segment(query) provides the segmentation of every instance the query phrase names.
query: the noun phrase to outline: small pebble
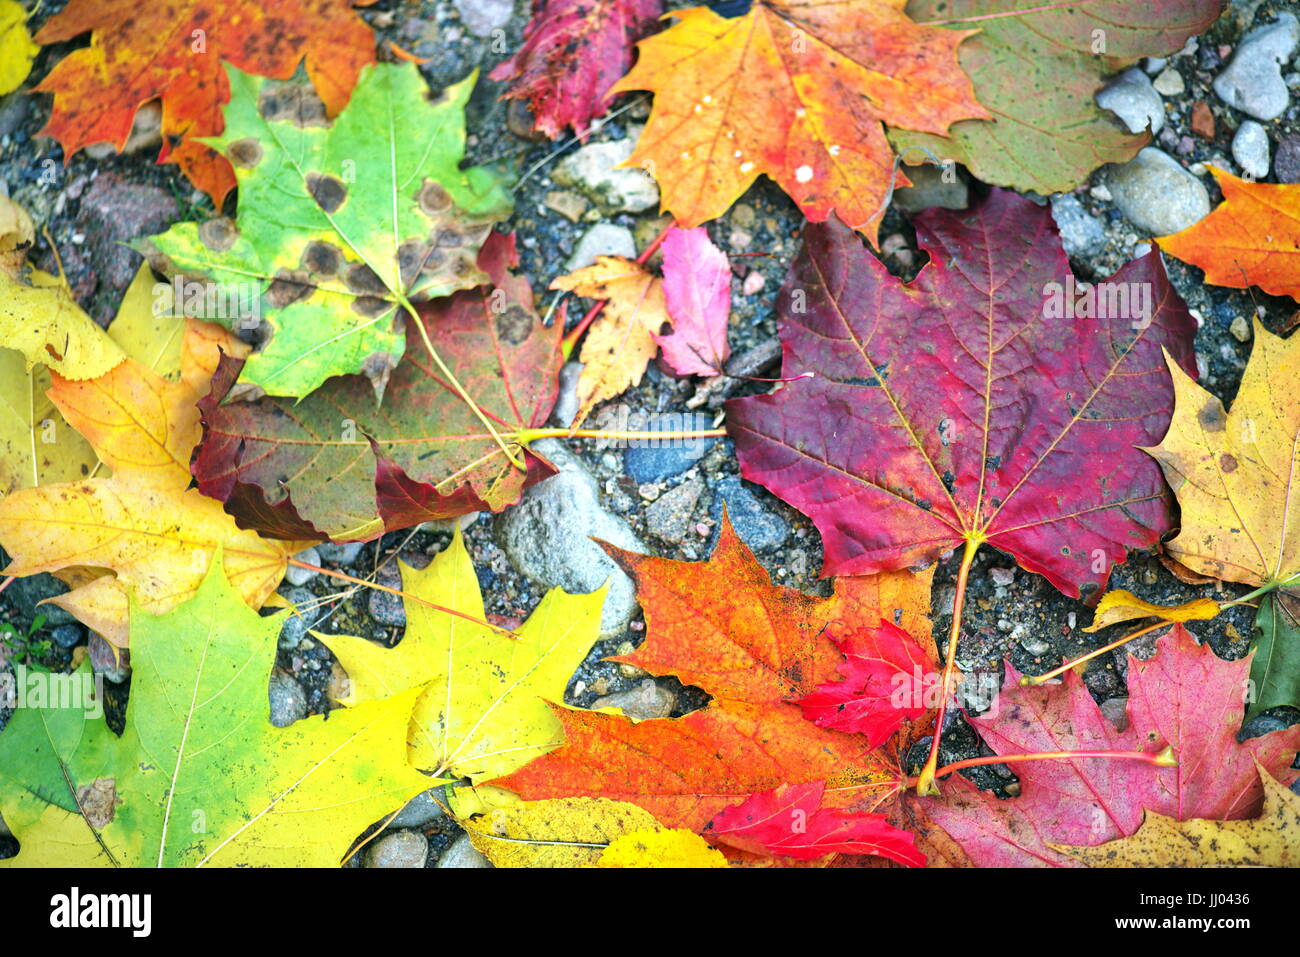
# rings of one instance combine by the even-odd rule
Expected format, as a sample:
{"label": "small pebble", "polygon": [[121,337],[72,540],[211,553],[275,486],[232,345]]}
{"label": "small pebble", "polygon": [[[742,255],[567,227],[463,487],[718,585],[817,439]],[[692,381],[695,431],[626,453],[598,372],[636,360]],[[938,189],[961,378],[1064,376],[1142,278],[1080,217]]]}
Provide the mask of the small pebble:
{"label": "small pebble", "polygon": [[1273,169],[1275,177],[1279,183],[1291,184],[1300,183],[1300,135],[1290,133],[1279,141],[1275,154],[1273,164]]}
{"label": "small pebble", "polygon": [[276,728],[285,728],[306,716],[306,695],[300,684],[293,677],[278,671],[272,675],[269,688],[270,721]]}
{"label": "small pebble", "polygon": [[400,830],[386,834],[375,841],[366,850],[366,866],[372,868],[424,868],[428,853],[428,843],[423,834],[412,830]]}
{"label": "small pebble", "polygon": [[1179,72],[1172,68],[1166,68],[1156,77],[1152,84],[1155,90],[1164,96],[1176,96],[1182,94],[1185,90],[1184,80]]}
{"label": "small pebble", "polygon": [[1195,177],[1182,168],[1172,157],[1152,146],[1141,150],[1134,159],[1109,171],[1107,183],[1119,209],[1131,223],[1150,234],[1160,236],[1178,232],[1204,218],[1210,212],[1210,201],[1205,186]]}
{"label": "small pebble", "polygon": [[1230,333],[1240,342],[1244,343],[1249,341],[1252,333],[1250,323],[1244,316],[1236,316],[1233,320],[1230,327]]}
{"label": "small pebble", "polygon": [[762,273],[754,270],[747,275],[742,284],[742,295],[747,297],[757,294],[763,287],[765,283],[765,278]]}
{"label": "small pebble", "polygon": [[436,865],[437,868],[488,868],[492,866],[486,857],[473,847],[468,835],[462,834],[441,855]]}
{"label": "small pebble", "polygon": [[1232,141],[1232,151],[1233,157],[1244,172],[1254,179],[1262,179],[1268,175],[1270,163],[1270,145],[1267,133],[1262,125],[1252,120],[1245,120],[1239,127]]}
{"label": "small pebble", "polygon": [[[286,568],[285,579],[290,585],[297,586],[305,585],[319,574],[316,570],[302,568],[291,564]],[[321,556],[315,546],[305,549],[293,557],[305,563],[319,566],[321,562]]]}
{"label": "small pebble", "polygon": [[1300,40],[1300,22],[1293,13],[1282,12],[1275,22],[1252,30],[1243,37],[1230,63],[1213,81],[1213,90],[1223,102],[1262,121],[1270,121],[1284,114],[1289,103],[1289,91],[1281,73],[1281,65],[1288,61]]}
{"label": "small pebble", "polygon": [[1160,97],[1146,74],[1138,68],[1128,68],[1096,95],[1096,102],[1101,108],[1109,110],[1121,119],[1130,132],[1137,133],[1149,129],[1154,133],[1159,132],[1164,123],[1164,108]]}

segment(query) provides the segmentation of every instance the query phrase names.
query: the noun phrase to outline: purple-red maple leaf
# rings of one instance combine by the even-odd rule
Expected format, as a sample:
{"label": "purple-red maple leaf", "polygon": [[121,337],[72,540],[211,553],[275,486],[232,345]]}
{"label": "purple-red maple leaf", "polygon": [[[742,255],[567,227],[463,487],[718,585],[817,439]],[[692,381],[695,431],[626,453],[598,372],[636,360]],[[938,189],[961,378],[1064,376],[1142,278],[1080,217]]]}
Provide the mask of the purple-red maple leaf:
{"label": "purple-red maple leaf", "polygon": [[837,222],[812,225],[778,302],[785,377],[812,374],[772,394],[731,400],[726,416],[745,478],[758,482],[809,516],[821,531],[826,557],[822,575],[866,574],[924,563],[966,543],[1000,548],[1071,596],[1104,583],[1127,549],[1151,546],[1172,527],[1171,499],[1157,464],[1139,447],[1157,444],[1169,426],[1174,393],[1162,349],[1192,375],[1194,322],[1154,253],[1128,264],[1103,284],[1076,285],[1049,210],[1011,192],[996,190],[969,211],[929,210],[915,218],[918,241],[932,258],[911,284],[900,281],[866,250],[859,237]]}
{"label": "purple-red maple leaf", "polygon": [[490,73],[492,79],[511,83],[503,98],[528,100],[537,129],[553,140],[571,125],[579,137],[585,138],[592,120],[607,112],[606,94],[631,66],[634,44],[651,30],[663,10],[663,0],[533,0],[532,18],[525,29],[522,48]]}
{"label": "purple-red maple leaf", "polygon": [[944,780],[945,800],[925,803],[928,815],[958,841],[977,866],[1078,866],[1047,843],[1093,846],[1136,832],[1147,809],[1180,820],[1195,818],[1238,820],[1258,815],[1264,794],[1254,762],[1288,785],[1298,774],[1290,766],[1300,745],[1300,725],[1237,743],[1251,658],[1225,662],[1179,625],[1158,640],[1156,656],[1145,661],[1129,657],[1127,727],[1120,732],[1101,711],[1076,673],[1067,671],[1065,686],[1019,687],[1019,674],[1009,667],[996,711],[972,722],[983,738],[999,754],[1092,750],[1142,751],[1153,755],[1171,746],[1179,765],[1158,768],[1144,762],[1099,758],[1018,762],[1013,767],[1020,781],[1020,796],[1006,801],[980,791],[958,776]]}

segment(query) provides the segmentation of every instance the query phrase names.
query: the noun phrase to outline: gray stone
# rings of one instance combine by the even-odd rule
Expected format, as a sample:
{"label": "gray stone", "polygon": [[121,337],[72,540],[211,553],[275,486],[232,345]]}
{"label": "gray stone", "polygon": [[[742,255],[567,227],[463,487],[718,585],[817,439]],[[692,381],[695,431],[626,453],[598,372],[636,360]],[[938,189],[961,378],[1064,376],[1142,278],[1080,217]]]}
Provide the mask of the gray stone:
{"label": "gray stone", "polygon": [[307,704],[305,692],[299,683],[291,676],[277,671],[272,675],[269,687],[270,721],[275,727],[284,728],[301,719],[306,715]]}
{"label": "gray stone", "polygon": [[1237,735],[1237,740],[1241,742],[1276,731],[1284,730],[1297,723],[1296,709],[1286,706],[1281,706],[1267,709],[1253,716],[1244,722]]}
{"label": "gray stone", "polygon": [[327,613],[328,608],[318,602],[312,592],[305,588],[295,587],[285,589],[279,594],[294,605],[284,619],[279,640],[281,647],[288,649],[296,648],[299,641],[305,636],[308,629]]}
{"label": "gray stone", "polygon": [[1163,70],[1152,82],[1153,88],[1163,96],[1176,96],[1182,94],[1185,90],[1185,83],[1180,73],[1175,69],[1171,67]]}
{"label": "gray stone", "polygon": [[533,444],[533,448],[561,471],[528,490],[516,507],[506,510],[497,520],[497,537],[516,570],[545,587],[560,587],[572,594],[589,593],[610,582],[601,618],[601,638],[622,634],[636,607],[634,584],[591,538],[597,538],[628,550],[644,553],[647,549],[624,520],[606,511],[600,502],[597,482],[578,458],[556,440],[545,439]]}
{"label": "gray stone", "polygon": [[436,865],[437,868],[489,868],[493,866],[486,857],[473,847],[468,835],[462,834],[443,852]]}
{"label": "gray stone", "polygon": [[424,835],[415,830],[399,830],[385,834],[376,840],[366,850],[366,866],[372,868],[424,868],[428,854],[428,842]]}
{"label": "gray stone", "polygon": [[623,714],[636,721],[669,717],[676,705],[676,694],[657,685],[653,678],[644,678],[637,687],[601,697],[593,701],[591,708],[616,707],[622,709]]}
{"label": "gray stone", "polygon": [[1109,110],[1121,119],[1130,132],[1137,133],[1149,128],[1153,134],[1159,132],[1164,123],[1164,109],[1162,100],[1148,76],[1140,69],[1134,67],[1126,70],[1108,84],[1096,94],[1096,102],[1101,108]]}
{"label": "gray stone", "polygon": [[[287,566],[284,579],[294,586],[302,586],[316,577],[320,573],[311,569],[305,569],[291,564]],[[321,562],[321,557],[316,547],[308,547],[293,557],[305,563],[319,566]]]}
{"label": "gray stone", "polygon": [[50,636],[55,645],[64,649],[74,648],[82,642],[86,635],[86,629],[78,623],[57,626],[51,629]]}
{"label": "gray stone", "polygon": [[74,623],[76,619],[71,613],[51,603],[40,604],[43,600],[65,594],[68,590],[67,586],[47,573],[33,575],[16,578],[5,591],[5,598],[9,600],[25,619],[32,620],[38,615],[44,617],[47,625],[54,626]]}
{"label": "gray stone", "polygon": [[1157,236],[1177,232],[1194,224],[1206,216],[1210,210],[1209,196],[1204,185],[1165,153],[1153,147],[1146,147],[1132,160],[1122,165],[1111,167],[1107,179],[1107,184],[1116,204],[1127,219],[1142,230]]}
{"label": "gray stone", "polygon": [[1289,59],[1300,39],[1300,23],[1294,14],[1283,12],[1274,23],[1254,29],[1243,37],[1228,65],[1213,81],[1213,90],[1225,103],[1260,120],[1269,121],[1282,115],[1289,103],[1289,91],[1281,73],[1281,65]]}
{"label": "gray stone", "polygon": [[1270,144],[1268,136],[1263,126],[1252,120],[1245,120],[1239,127],[1232,141],[1232,153],[1235,160],[1247,174],[1255,179],[1262,179],[1268,175],[1270,164]]}
{"label": "gray stone", "polygon": [[605,223],[593,225],[582,235],[566,263],[567,271],[573,271],[594,264],[598,256],[607,255],[635,258],[636,254],[635,240],[630,230],[624,227]]}
{"label": "gray stone", "polygon": [[595,203],[606,216],[621,212],[637,213],[656,208],[661,200],[654,178],[643,168],[616,168],[630,157],[636,145],[636,136],[630,135],[623,140],[588,144],[564,159],[556,168],[551,177],[555,183],[578,190]]}
{"label": "gray stone", "polygon": [[388,826],[392,829],[423,827],[446,818],[446,813],[438,802],[442,801],[445,806],[446,800],[443,788],[434,788],[417,795],[395,816]]}
{"label": "gray stone", "polygon": [[1086,258],[1100,253],[1105,246],[1106,236],[1102,223],[1088,212],[1079,199],[1071,194],[1059,194],[1052,197],[1051,204],[1053,217],[1060,232],[1063,248],[1071,258]]}
{"label": "gray stone", "polygon": [[494,30],[500,30],[509,22],[514,10],[514,0],[454,0],[454,5],[467,29],[476,36],[483,38],[490,37]]}
{"label": "gray stone", "polygon": [[905,166],[903,170],[913,185],[895,190],[892,204],[906,212],[914,212],[933,207],[952,209],[965,209],[969,204],[969,187],[956,169],[955,165],[943,166],[932,164],[921,164],[916,166]]}
{"label": "gray stone", "polygon": [[[389,627],[406,627],[406,615],[403,596],[371,588],[368,600],[368,609],[371,616],[377,623]],[[402,589],[403,585],[398,562],[390,560],[378,569],[375,576],[376,583],[392,589]],[[421,552],[401,552],[397,558],[402,562],[417,569],[424,569],[430,562],[432,557]]]}
{"label": "gray stone", "polygon": [[1284,137],[1279,141],[1274,158],[1273,169],[1276,180],[1280,183],[1289,184],[1300,183],[1300,135],[1291,134]]}
{"label": "gray stone", "polygon": [[547,193],[544,199],[544,203],[547,208],[562,215],[571,222],[578,223],[589,208],[589,202],[578,194],[568,191],[552,191]]}
{"label": "gray stone", "polygon": [[96,632],[89,632],[88,657],[94,673],[102,675],[105,681],[119,683],[126,681],[131,672],[129,651],[117,649]]}
{"label": "gray stone", "polygon": [[1252,334],[1251,323],[1243,316],[1237,315],[1232,321],[1229,331],[1239,342],[1246,342],[1250,340]]}
{"label": "gray stone", "polygon": [[691,533],[691,520],[697,504],[705,488],[704,481],[696,476],[665,493],[645,509],[646,522],[649,532],[658,538],[667,542],[679,542]]}
{"label": "gray stone", "polygon": [[326,543],[316,546],[317,552],[322,560],[344,566],[351,566],[357,559],[365,545],[362,541],[342,544]]}
{"label": "gray stone", "polygon": [[1128,703],[1128,697],[1111,697],[1101,703],[1100,708],[1103,714],[1119,732],[1124,731],[1128,725],[1127,707]]}
{"label": "gray stone", "polygon": [[[742,485],[742,480],[736,476],[728,476],[717,483],[711,514],[715,522],[720,523],[724,502],[730,520],[737,534],[754,551],[762,551],[775,548],[784,543],[789,534],[789,526],[782,518],[768,511],[752,492]],[[709,547],[716,543],[717,532],[716,528]]]}
{"label": "gray stone", "polygon": [[559,383],[556,400],[551,416],[552,421],[559,426],[567,428],[573,420],[579,409],[577,390],[578,382],[584,365],[576,360],[565,363],[559,374]]}
{"label": "gray stone", "polygon": [[[717,440],[713,439],[644,439],[630,440],[624,452],[624,471],[639,484],[659,482],[684,472],[699,460]],[[628,428],[641,431],[660,432],[695,431],[709,429],[712,425],[711,417],[703,413],[683,413],[679,414],[659,414],[639,427],[630,421]]]}

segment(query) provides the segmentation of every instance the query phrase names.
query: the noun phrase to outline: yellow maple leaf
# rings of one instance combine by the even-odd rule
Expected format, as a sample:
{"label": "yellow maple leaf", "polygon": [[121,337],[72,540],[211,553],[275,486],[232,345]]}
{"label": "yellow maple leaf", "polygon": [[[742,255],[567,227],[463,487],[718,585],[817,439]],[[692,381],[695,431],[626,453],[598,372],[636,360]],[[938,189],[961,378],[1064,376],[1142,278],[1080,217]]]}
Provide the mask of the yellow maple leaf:
{"label": "yellow maple leaf", "polygon": [[554,280],[550,289],[571,291],[588,298],[608,300],[605,308],[587,331],[579,357],[583,365],[577,388],[579,408],[571,427],[579,426],[597,403],[619,395],[640,382],[645,368],[658,349],[654,335],[671,323],[660,279],[636,261],[617,256],[600,256],[595,264]]}
{"label": "yellow maple leaf", "polygon": [[1294,386],[1300,375],[1300,337],[1282,340],[1255,323],[1253,351],[1231,411],[1226,413],[1221,401],[1192,380],[1173,360],[1168,363],[1175,389],[1175,411],[1168,433],[1159,445],[1147,450],[1159,463],[1180,504],[1182,516],[1180,534],[1166,546],[1171,556],[1196,573],[1250,585],[1289,585],[1300,576],[1300,496],[1295,488],[1296,437],[1300,436],[1300,397]]}

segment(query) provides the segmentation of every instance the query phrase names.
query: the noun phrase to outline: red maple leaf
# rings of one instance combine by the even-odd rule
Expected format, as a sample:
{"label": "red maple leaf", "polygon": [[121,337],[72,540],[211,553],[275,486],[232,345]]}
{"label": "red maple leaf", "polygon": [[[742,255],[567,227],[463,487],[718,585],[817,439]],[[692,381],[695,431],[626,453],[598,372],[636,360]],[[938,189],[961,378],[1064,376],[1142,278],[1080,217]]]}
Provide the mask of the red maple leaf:
{"label": "red maple leaf", "polygon": [[1172,746],[1178,767],[1155,767],[1143,762],[1096,758],[1023,762],[1013,765],[1022,789],[1015,799],[1001,800],[956,777],[946,780],[944,802],[925,802],[929,816],[958,841],[977,866],[1075,866],[1075,862],[1047,843],[1092,846],[1136,832],[1147,809],[1181,820],[1196,818],[1236,820],[1257,816],[1264,796],[1254,761],[1285,784],[1298,775],[1290,766],[1300,745],[1300,725],[1237,743],[1251,659],[1223,662],[1179,625],[1158,640],[1156,656],[1145,661],[1129,657],[1128,727],[1119,732],[1095,703],[1079,676],[1068,671],[1064,688],[1049,685],[1021,688],[1017,672],[1009,666],[997,712],[971,722],[997,754],[1090,750],[1142,751],[1153,754]]}
{"label": "red maple leaf", "polygon": [[755,854],[772,854],[807,860],[820,858],[832,854],[879,855],[913,867],[925,866],[926,858],[916,847],[913,835],[888,823],[885,815],[853,812],[821,807],[824,789],[822,781],[801,785],[782,785],[774,789],[752,795],[743,802],[716,815],[709,826],[709,834],[725,844]]}
{"label": "red maple leaf", "polygon": [[490,73],[492,79],[511,83],[503,98],[529,101],[537,129],[553,140],[569,125],[584,140],[591,120],[605,113],[608,91],[632,64],[633,45],[651,29],[663,11],[663,0],[533,0],[532,18],[525,29],[522,48]]}
{"label": "red maple leaf", "polygon": [[936,687],[939,680],[933,659],[927,656],[908,633],[887,621],[880,621],[879,627],[859,631],[840,637],[832,631],[830,635],[845,655],[845,661],[838,669],[845,679],[820,685],[816,691],[798,700],[805,718],[822,727],[866,735],[872,747],[882,744],[899,728],[904,720],[920,718],[932,704],[929,689]]}
{"label": "red maple leaf", "polygon": [[726,418],[745,477],[762,484],[813,519],[823,537],[826,559],[822,575],[864,574],[928,562],[961,545],[992,544],[1073,597],[1086,585],[1101,586],[1127,549],[1151,546],[1171,527],[1170,497],[1157,464],[1138,447],[1159,442],[1171,420],[1173,391],[1162,348],[1193,375],[1194,321],[1168,281],[1157,253],[1148,254],[1088,291],[1075,283],[1049,210],[1010,192],[998,190],[969,212],[930,210],[916,218],[917,236],[932,258],[910,285],[891,276],[851,231],[837,223],[812,225],[778,302],[785,377],[812,374],[774,393],[729,401]]}

